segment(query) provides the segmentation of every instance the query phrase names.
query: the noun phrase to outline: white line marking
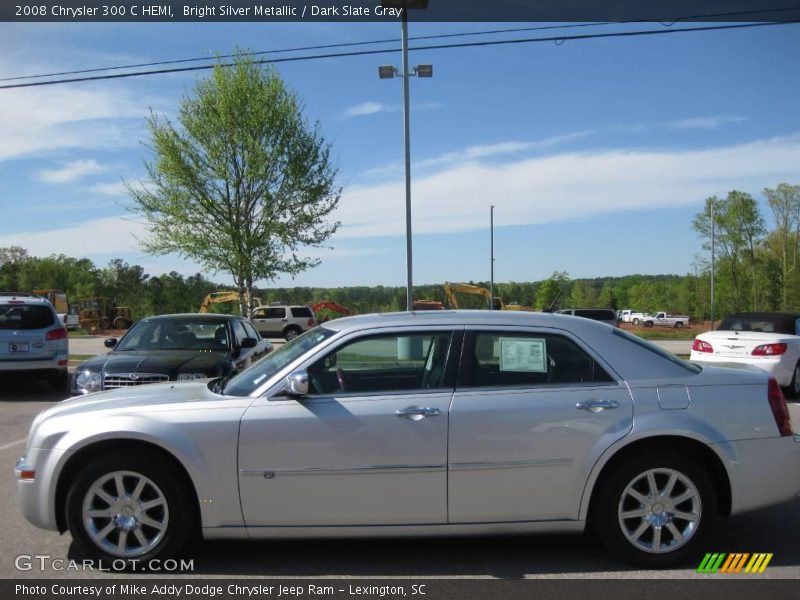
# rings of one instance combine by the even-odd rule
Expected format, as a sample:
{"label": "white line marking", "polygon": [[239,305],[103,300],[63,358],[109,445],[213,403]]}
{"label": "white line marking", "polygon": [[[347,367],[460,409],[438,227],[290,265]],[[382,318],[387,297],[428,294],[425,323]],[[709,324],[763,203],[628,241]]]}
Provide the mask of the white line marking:
{"label": "white line marking", "polygon": [[22,439],[0,446],[0,451],[4,450],[9,449],[15,446],[26,442],[27,438],[23,439]]}

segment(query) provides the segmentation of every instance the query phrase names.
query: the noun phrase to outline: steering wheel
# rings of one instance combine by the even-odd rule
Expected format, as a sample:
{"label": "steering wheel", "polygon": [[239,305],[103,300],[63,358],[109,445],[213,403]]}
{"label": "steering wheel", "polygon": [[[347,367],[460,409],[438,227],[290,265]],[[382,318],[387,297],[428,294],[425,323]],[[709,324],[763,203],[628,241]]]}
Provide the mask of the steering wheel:
{"label": "steering wheel", "polygon": [[340,387],[342,391],[347,391],[347,387],[345,383],[345,376],[343,371],[340,367],[336,371],[337,379]]}

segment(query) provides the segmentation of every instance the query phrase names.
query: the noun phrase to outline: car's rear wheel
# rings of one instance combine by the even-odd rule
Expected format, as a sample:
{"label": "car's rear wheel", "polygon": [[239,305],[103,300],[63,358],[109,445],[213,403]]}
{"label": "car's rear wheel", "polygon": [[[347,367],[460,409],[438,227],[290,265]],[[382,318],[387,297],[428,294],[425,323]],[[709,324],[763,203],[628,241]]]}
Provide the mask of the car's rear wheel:
{"label": "car's rear wheel", "polygon": [[148,561],[176,555],[186,543],[194,525],[194,510],[191,496],[182,484],[183,478],[176,468],[156,453],[137,451],[136,455],[119,452],[113,452],[95,459],[79,472],[67,495],[66,506],[67,525],[80,552],[86,557],[103,560],[107,564],[129,568],[135,564],[146,567]]}
{"label": "car's rear wheel", "polygon": [[638,325],[640,323],[640,319],[639,318],[635,318],[632,320],[632,324],[634,325]]}
{"label": "car's rear wheel", "polygon": [[294,327],[289,327],[284,332],[284,338],[288,341],[290,341],[298,336],[302,332],[298,328]]}
{"label": "car's rear wheel", "polygon": [[681,328],[683,327],[683,323],[679,321],[675,323],[674,326],[677,330],[677,328]]}
{"label": "car's rear wheel", "polygon": [[709,477],[702,468],[687,459],[660,453],[652,453],[635,458],[616,467],[602,482],[595,503],[594,525],[603,542],[614,554],[632,563],[647,567],[666,567],[681,563],[698,552],[703,539],[712,526],[716,513],[716,496]]}

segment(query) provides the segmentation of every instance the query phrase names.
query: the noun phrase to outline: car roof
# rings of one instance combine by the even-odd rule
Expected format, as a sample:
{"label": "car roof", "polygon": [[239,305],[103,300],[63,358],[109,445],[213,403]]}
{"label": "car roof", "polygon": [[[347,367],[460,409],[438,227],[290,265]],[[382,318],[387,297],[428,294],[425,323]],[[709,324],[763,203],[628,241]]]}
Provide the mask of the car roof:
{"label": "car roof", "polygon": [[602,328],[611,329],[610,325],[597,321],[562,314],[522,311],[456,310],[435,310],[369,314],[339,318],[324,324],[325,328],[343,332],[375,328],[411,326],[467,326],[471,325],[502,326],[534,326],[558,328],[565,328],[575,331],[586,329],[595,330]]}
{"label": "car roof", "polygon": [[160,315],[148,317],[142,320],[154,321],[157,320],[186,320],[199,321],[206,320],[216,322],[220,320],[227,320],[229,321],[244,318],[239,315],[233,315],[213,313],[180,313],[174,314]]}
{"label": "car roof", "polygon": [[50,301],[40,296],[23,293],[12,293],[0,292],[0,302],[8,302],[13,300],[16,303],[46,305],[50,305]]}

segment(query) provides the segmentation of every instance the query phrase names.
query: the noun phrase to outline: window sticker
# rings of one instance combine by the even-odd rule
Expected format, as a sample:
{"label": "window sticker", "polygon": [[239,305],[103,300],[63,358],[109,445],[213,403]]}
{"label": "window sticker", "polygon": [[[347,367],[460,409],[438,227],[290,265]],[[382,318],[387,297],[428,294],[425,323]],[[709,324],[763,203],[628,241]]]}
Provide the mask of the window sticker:
{"label": "window sticker", "polygon": [[546,359],[546,339],[540,338],[500,337],[500,371],[519,372],[536,372],[543,373],[547,372]]}

